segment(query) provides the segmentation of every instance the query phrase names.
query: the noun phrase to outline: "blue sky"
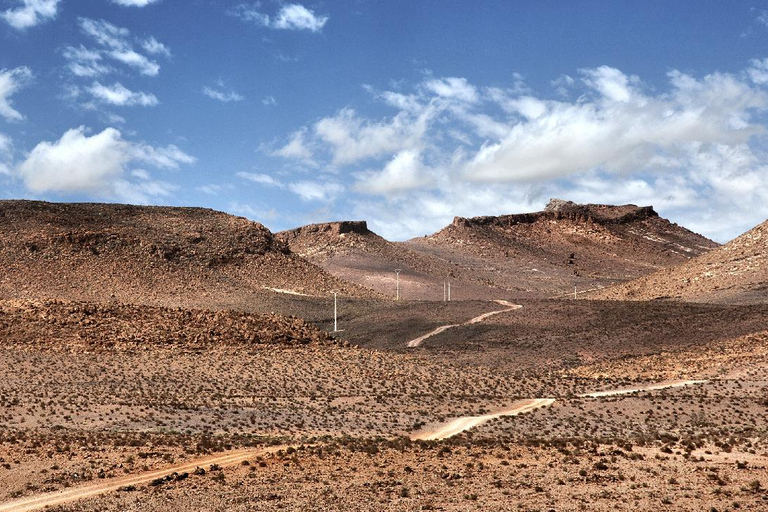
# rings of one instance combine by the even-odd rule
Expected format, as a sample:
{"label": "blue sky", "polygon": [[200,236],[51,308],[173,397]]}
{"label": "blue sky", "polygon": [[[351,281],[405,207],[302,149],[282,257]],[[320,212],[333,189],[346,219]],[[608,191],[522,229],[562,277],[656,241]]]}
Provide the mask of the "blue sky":
{"label": "blue sky", "polygon": [[540,210],[552,196],[581,202],[653,204],[664,217],[723,242],[768,218],[768,159],[766,133],[768,99],[768,1],[708,1],[386,1],[254,2],[147,0],[0,0],[0,197],[64,201],[104,201],[210,207],[250,218],[276,230],[335,219],[366,219],[374,230],[393,240],[429,234],[450,222],[453,216],[491,215]]}

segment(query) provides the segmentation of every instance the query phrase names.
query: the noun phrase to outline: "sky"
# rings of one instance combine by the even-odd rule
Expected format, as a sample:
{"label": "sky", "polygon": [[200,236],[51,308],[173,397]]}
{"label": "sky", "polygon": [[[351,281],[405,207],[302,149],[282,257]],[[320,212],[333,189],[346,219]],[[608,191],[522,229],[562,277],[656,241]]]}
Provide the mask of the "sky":
{"label": "sky", "polygon": [[311,223],[346,219],[367,220],[370,228],[392,241],[435,233],[457,216],[499,215],[541,210],[553,196],[582,203],[653,205],[663,217],[722,243],[768,219],[768,0],[584,1],[440,0],[227,1],[197,0],[0,0],[0,199],[103,202],[207,207],[246,217],[277,231]]}

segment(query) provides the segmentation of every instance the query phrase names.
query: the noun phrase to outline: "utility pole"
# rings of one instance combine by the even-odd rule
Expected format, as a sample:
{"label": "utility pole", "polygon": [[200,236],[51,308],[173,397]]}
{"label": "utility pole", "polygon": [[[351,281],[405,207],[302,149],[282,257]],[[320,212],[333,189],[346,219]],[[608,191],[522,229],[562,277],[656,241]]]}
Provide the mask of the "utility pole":
{"label": "utility pole", "polygon": [[338,332],[337,323],[337,292],[333,292],[334,298],[334,332]]}
{"label": "utility pole", "polygon": [[450,280],[447,284],[447,298],[450,303],[451,300],[451,285]]}
{"label": "utility pole", "polygon": [[578,286],[574,285],[574,299],[577,300],[577,287]]}
{"label": "utility pole", "polygon": [[403,270],[398,268],[399,269],[395,269],[396,277],[396,300],[399,301],[399,273]]}
{"label": "utility pole", "polygon": [[444,286],[443,293],[444,291],[443,301],[446,302],[447,300],[447,285],[445,281],[444,282]]}

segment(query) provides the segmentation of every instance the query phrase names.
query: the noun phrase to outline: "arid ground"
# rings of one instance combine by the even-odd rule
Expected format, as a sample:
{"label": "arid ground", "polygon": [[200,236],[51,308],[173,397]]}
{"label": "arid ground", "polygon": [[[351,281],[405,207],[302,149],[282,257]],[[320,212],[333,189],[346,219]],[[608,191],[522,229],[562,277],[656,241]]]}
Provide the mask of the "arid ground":
{"label": "arid ground", "polygon": [[[69,226],[46,204],[23,205],[40,220],[26,224],[12,216],[13,205],[4,204],[0,218],[0,239],[8,268],[0,287],[0,512],[36,510],[276,510],[599,510],[768,510],[768,305],[760,293],[764,259],[750,258],[758,276],[738,277],[745,291],[733,300],[657,298],[648,288],[658,277],[640,282],[652,300],[616,300],[634,281],[598,300],[581,295],[515,293],[513,273],[484,287],[477,281],[456,281],[475,288],[471,300],[438,300],[408,300],[408,279],[403,282],[404,300],[394,301],[383,287],[366,288],[356,266],[351,284],[344,282],[340,267],[309,264],[271,234],[245,222],[203,212],[130,209],[123,224]],[[718,258],[714,244],[700,255],[685,256],[675,275]],[[565,221],[616,232],[614,209],[600,217]],[[645,274],[673,264],[650,250],[636,261],[656,261]],[[429,270],[425,251],[411,261],[423,263],[425,287],[442,283]],[[333,332],[333,291],[341,292],[337,302],[339,332]],[[81,273],[69,288],[56,269]],[[504,222],[478,221],[489,237]],[[406,246],[378,253],[382,259],[405,254]],[[93,211],[80,204],[75,210],[85,224]],[[600,270],[615,269],[622,258],[612,258]],[[214,227],[234,238],[207,236]],[[640,221],[668,228],[651,215]],[[636,265],[625,272],[632,277],[643,272]],[[565,280],[559,266],[552,279]]]}

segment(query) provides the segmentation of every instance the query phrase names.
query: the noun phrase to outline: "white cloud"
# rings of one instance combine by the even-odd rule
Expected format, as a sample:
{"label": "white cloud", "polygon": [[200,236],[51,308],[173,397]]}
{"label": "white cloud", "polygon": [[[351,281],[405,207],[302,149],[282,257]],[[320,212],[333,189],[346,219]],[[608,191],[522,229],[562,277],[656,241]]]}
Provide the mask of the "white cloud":
{"label": "white cloud", "polygon": [[420,146],[432,113],[431,109],[426,109],[415,117],[407,112],[401,112],[390,119],[379,121],[371,121],[360,118],[354,110],[347,108],[340,111],[336,116],[322,119],[314,125],[314,132],[318,139],[329,147],[333,156],[333,165],[346,165],[385,154],[398,152],[404,149],[416,149]]}
{"label": "white cloud", "polygon": [[324,202],[331,201],[344,191],[344,187],[340,183],[309,181],[299,181],[288,185],[289,190],[296,194],[304,201],[320,201]]}
{"label": "white cloud", "polygon": [[239,4],[231,13],[245,21],[276,29],[291,30],[308,30],[312,32],[319,32],[325,25],[330,17],[326,16],[318,16],[311,10],[299,4],[291,4],[283,5],[278,13],[272,18],[260,10],[260,4]]}
{"label": "white cloud", "polygon": [[751,79],[755,84],[761,85],[768,84],[768,58],[759,60],[755,59],[751,61],[751,67],[747,71],[747,72]]}
{"label": "white cloud", "polygon": [[100,133],[87,136],[84,126],[66,131],[57,142],[40,142],[15,170],[29,190],[35,193],[53,192],[58,193],[88,193],[106,197],[139,197],[135,194],[163,195],[162,191],[169,192],[170,188],[163,185],[147,183],[148,174],[126,175],[127,166],[132,162],[139,161],[161,168],[176,168],[183,163],[191,163],[196,160],[174,146],[159,148],[124,140],[119,130],[108,128]]}
{"label": "white cloud", "polygon": [[11,96],[28,83],[32,77],[32,73],[30,69],[26,67],[19,67],[14,69],[8,70],[4,69],[0,70],[0,116],[10,120],[21,120],[25,117],[12,107]]}
{"label": "white cloud", "polygon": [[115,4],[123,6],[142,7],[158,2],[160,0],[110,0]]}
{"label": "white cloud", "polygon": [[210,98],[217,100],[221,102],[237,102],[246,99],[241,95],[231,89],[225,90],[215,89],[207,86],[203,88],[203,93]]}
{"label": "white cloud", "polygon": [[479,96],[475,87],[469,84],[465,78],[449,77],[447,78],[427,80],[424,84],[425,88],[440,97],[458,100],[463,102],[474,103],[478,101]]}
{"label": "white cloud", "polygon": [[395,155],[384,167],[380,172],[360,173],[356,188],[359,191],[371,194],[387,195],[430,185],[435,181],[430,177],[431,171],[425,167],[421,161],[419,152],[414,150],[403,150]]}
{"label": "white cloud", "polygon": [[289,4],[282,7],[273,24],[274,27],[279,29],[308,30],[316,32],[320,31],[328,21],[328,16],[316,16],[314,12],[299,4]]}
{"label": "white cloud", "polygon": [[[768,60],[755,60],[739,74],[717,73],[697,77],[674,70],[668,73],[667,86],[646,86],[640,78],[606,66],[578,71],[578,80],[563,75],[544,94],[528,89],[517,76],[507,88],[481,88],[462,78],[428,78],[411,91],[368,92],[395,111],[390,115],[369,117],[348,107],[295,132],[280,157],[305,157],[309,147],[319,169],[329,169],[351,180],[350,189],[370,195],[354,211],[386,232],[413,236],[438,229],[454,216],[508,213],[542,207],[551,195],[584,202],[654,204],[661,213],[686,226],[722,241],[768,218],[768,140],[765,122],[768,105]],[[305,198],[324,196],[315,191],[319,183],[301,183]]]}
{"label": "white cloud", "polygon": [[[134,49],[130,39],[130,30],[118,27],[104,20],[95,20],[87,18],[80,18],[79,23],[82,31],[103,48],[103,52],[98,52],[137,70],[142,74],[150,76],[157,76],[160,70],[160,65]],[[142,43],[146,50],[158,54],[170,55],[169,49],[151,37]]]}
{"label": "white cloud", "polygon": [[171,57],[171,51],[167,46],[160,42],[154,37],[150,37],[141,43],[142,48],[149,53],[155,55],[162,55],[166,57]]}
{"label": "white cloud", "polygon": [[280,188],[284,188],[284,186],[281,182],[266,174],[259,173],[237,172],[236,176],[256,183],[275,187]]}
{"label": "white cloud", "polygon": [[301,160],[306,163],[314,163],[313,158],[313,154],[311,150],[307,145],[305,140],[306,136],[306,131],[304,128],[293,133],[290,138],[288,143],[279,149],[270,153],[274,156],[278,156],[284,158]]}
{"label": "white cloud", "polygon": [[0,15],[9,25],[18,30],[24,30],[35,26],[45,21],[50,20],[56,17],[59,3],[62,0],[21,0],[21,5],[13,9],[9,9],[5,11]]}
{"label": "white cloud", "polygon": [[159,102],[157,98],[152,94],[141,92],[134,92],[128,89],[118,82],[110,86],[105,86],[98,82],[94,82],[88,90],[94,98],[101,102],[117,106],[156,106]]}
{"label": "white cloud", "polygon": [[100,52],[94,50],[88,49],[81,45],[78,48],[70,46],[64,48],[63,53],[64,58],[68,61],[68,66],[70,70],[75,76],[84,77],[94,77],[106,74],[112,71],[111,67],[103,62],[103,58]]}
{"label": "white cloud", "polygon": [[276,99],[272,96],[265,96],[261,101],[264,106],[275,106],[277,103]]}

